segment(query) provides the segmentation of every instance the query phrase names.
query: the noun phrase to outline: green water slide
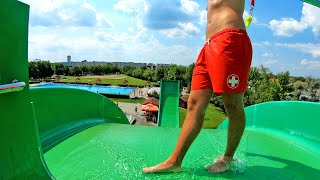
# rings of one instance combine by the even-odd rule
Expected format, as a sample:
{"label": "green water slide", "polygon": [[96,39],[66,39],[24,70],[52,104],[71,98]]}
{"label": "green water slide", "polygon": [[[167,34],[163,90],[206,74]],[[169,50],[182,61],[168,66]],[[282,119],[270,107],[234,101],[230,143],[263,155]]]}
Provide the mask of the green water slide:
{"label": "green water slide", "polygon": [[302,1],[313,5],[317,7],[320,7],[320,0],[302,0]]}
{"label": "green water slide", "polygon": [[[48,172],[42,156],[42,151],[38,137],[37,124],[34,118],[34,114],[30,100],[29,88],[28,83],[26,87],[18,90],[10,89],[6,90],[2,89],[0,95],[0,142],[1,146],[0,151],[0,179],[23,179],[27,178],[42,179],[50,178],[52,176]],[[2,0],[0,7],[0,85],[9,84],[15,79],[24,82],[28,81],[28,22],[29,6],[18,1],[6,0]]]}
{"label": "green water slide", "polygon": [[101,95],[83,90],[67,88],[49,88],[35,87],[30,90],[31,100],[33,104],[36,119],[37,119],[43,151],[45,152],[69,137],[81,131],[100,124],[107,123],[117,123],[128,124],[128,120],[127,118],[118,106],[117,106],[110,100]]}
{"label": "green water slide", "polygon": [[[227,139],[227,120],[217,129],[203,129],[188,152],[182,165],[183,171],[178,174],[142,174],[141,169],[146,166],[153,165],[166,159],[173,150],[180,132],[178,124],[166,125],[172,118],[178,118],[168,109],[163,108],[162,115],[162,121],[166,127],[158,127],[136,126],[129,125],[127,119],[117,106],[107,98],[94,93],[81,90],[49,88],[35,88],[29,89],[28,76],[27,48],[28,38],[28,5],[12,0],[2,0],[0,8],[0,15],[1,19],[0,28],[0,127],[0,179],[213,179],[279,179],[320,179],[320,103],[296,102],[273,102],[256,105],[246,108],[247,126],[236,154],[236,161],[231,166],[231,171],[218,175],[211,175],[203,168],[224,152]],[[180,89],[175,85],[168,85],[163,87],[171,87],[164,92],[173,92],[165,95],[179,96],[173,89]],[[15,89],[15,85],[10,82],[15,79],[26,84],[24,88]],[[163,107],[176,109],[178,104],[165,101]],[[2,85],[14,89],[1,89]]]}
{"label": "green water slide", "polygon": [[179,128],[179,107],[180,87],[180,82],[178,81],[166,81],[162,80],[161,82],[160,103],[158,118],[158,126],[162,127],[166,127]]}

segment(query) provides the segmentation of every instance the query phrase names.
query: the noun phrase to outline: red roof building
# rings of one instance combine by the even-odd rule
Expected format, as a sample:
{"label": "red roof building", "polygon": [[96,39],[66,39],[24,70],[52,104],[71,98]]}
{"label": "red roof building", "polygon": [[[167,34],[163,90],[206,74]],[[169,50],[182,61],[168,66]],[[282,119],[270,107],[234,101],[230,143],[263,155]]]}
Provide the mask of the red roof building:
{"label": "red roof building", "polygon": [[147,99],[142,103],[143,105],[152,104],[158,106],[159,106],[159,100],[156,98],[152,97],[152,98]]}

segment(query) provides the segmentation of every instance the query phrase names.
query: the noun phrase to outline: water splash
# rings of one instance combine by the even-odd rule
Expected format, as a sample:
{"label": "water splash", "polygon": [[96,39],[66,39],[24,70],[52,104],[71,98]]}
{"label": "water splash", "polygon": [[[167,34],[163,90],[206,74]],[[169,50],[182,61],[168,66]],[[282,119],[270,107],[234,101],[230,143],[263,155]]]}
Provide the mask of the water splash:
{"label": "water splash", "polygon": [[229,167],[229,171],[230,171],[236,174],[244,173],[246,169],[246,160],[241,158],[242,159],[238,158],[235,158],[231,163]]}

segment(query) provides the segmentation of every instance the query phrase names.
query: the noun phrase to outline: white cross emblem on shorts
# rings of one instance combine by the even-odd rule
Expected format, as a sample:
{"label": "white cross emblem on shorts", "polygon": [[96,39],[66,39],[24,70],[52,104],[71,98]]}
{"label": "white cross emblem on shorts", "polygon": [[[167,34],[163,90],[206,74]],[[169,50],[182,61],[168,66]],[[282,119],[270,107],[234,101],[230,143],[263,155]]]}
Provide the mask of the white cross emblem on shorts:
{"label": "white cross emblem on shorts", "polygon": [[240,81],[238,76],[234,74],[230,75],[227,79],[227,85],[232,89],[234,89],[238,87],[239,83],[239,81]]}

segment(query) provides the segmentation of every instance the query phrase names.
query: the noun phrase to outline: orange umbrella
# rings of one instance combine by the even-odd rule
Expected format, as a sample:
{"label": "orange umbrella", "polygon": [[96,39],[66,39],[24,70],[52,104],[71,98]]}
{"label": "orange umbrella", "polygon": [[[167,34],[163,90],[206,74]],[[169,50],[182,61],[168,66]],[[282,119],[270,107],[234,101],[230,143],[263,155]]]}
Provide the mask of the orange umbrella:
{"label": "orange umbrella", "polygon": [[148,104],[146,105],[142,105],[142,111],[150,111],[155,112],[159,111],[159,110],[158,106],[152,104]]}

